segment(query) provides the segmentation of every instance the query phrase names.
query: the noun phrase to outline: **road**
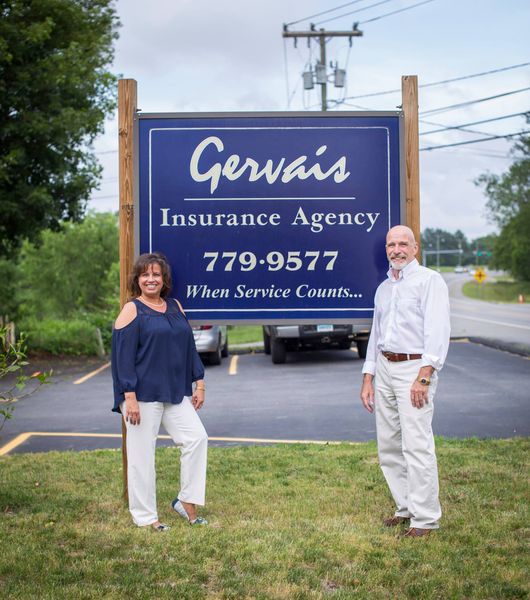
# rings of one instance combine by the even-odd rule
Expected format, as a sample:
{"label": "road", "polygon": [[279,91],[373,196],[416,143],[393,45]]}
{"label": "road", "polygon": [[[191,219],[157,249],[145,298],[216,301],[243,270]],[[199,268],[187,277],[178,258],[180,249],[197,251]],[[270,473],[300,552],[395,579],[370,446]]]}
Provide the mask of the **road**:
{"label": "road", "polygon": [[469,274],[444,273],[444,277],[449,287],[451,299],[451,337],[473,337],[486,338],[504,344],[512,344],[516,347],[526,348],[530,349],[530,304],[506,304],[478,301],[465,297],[461,290],[463,283],[471,278]]}

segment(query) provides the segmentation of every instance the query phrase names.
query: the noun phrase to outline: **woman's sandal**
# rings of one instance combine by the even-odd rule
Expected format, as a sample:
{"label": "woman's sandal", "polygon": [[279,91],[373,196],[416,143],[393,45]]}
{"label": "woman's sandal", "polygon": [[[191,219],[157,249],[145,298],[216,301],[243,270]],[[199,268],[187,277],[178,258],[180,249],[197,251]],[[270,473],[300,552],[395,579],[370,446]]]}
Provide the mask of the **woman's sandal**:
{"label": "woman's sandal", "polygon": [[170,530],[170,526],[167,525],[162,523],[154,523],[150,525],[152,529],[157,532],[165,532]]}
{"label": "woman's sandal", "polygon": [[190,519],[184,507],[178,497],[172,502],[172,508],[183,518],[188,521],[190,525],[207,525],[208,521],[202,517],[198,517],[193,520]]}

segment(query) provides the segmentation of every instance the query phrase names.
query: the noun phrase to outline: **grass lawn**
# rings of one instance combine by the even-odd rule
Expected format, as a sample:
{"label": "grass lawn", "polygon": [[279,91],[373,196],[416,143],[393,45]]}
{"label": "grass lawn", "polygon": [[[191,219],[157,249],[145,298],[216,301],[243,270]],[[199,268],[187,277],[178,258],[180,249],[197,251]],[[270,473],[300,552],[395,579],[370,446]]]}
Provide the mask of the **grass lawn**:
{"label": "grass lawn", "polygon": [[229,345],[246,343],[263,342],[262,326],[258,325],[248,325],[246,326],[233,326],[229,327],[228,333]]}
{"label": "grass lawn", "polygon": [[530,302],[530,282],[517,282],[504,280],[500,280],[491,282],[487,281],[481,284],[474,281],[469,281],[465,283],[462,289],[464,294],[471,298],[496,302],[505,302],[514,303],[518,302],[518,298],[519,294],[523,294],[526,303]]}
{"label": "grass lawn", "polygon": [[444,515],[442,528],[428,539],[401,539],[396,531],[383,529],[381,519],[392,514],[392,504],[377,464],[375,444],[313,446],[309,445],[211,448],[209,458],[208,504],[203,513],[210,521],[210,526],[193,528],[169,510],[169,502],[175,495],[178,449],[158,449],[158,496],[161,519],[173,525],[165,535],[133,527],[120,499],[121,453],[114,451],[14,455],[0,458],[0,597],[10,599],[169,598],[181,600],[207,598],[222,599],[407,598],[422,599],[529,598],[528,439],[482,441],[437,439]]}

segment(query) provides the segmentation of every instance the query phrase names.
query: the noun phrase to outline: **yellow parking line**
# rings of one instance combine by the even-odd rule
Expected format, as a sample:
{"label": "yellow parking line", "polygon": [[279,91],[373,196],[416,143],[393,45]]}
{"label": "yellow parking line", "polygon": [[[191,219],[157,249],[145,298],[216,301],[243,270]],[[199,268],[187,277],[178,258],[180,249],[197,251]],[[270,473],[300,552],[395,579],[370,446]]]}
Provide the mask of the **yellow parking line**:
{"label": "yellow parking line", "polygon": [[20,434],[7,444],[0,448],[0,456],[6,454],[26,441],[31,437],[35,436],[46,437],[85,437],[108,438],[117,438],[121,437],[121,434],[88,433],[52,432],[26,432],[21,434]]}
{"label": "yellow parking line", "polygon": [[229,375],[236,375],[237,373],[237,368],[239,356],[238,355],[234,355],[231,359],[229,369]]}
{"label": "yellow parking line", "polygon": [[212,437],[208,436],[208,441],[237,442],[257,443],[286,444],[302,444],[325,445],[338,445],[342,444],[355,445],[362,443],[360,442],[343,441],[309,440],[283,439],[255,438],[243,438],[221,437]]}
{"label": "yellow parking line", "polygon": [[112,363],[108,362],[103,365],[97,369],[80,378],[73,382],[74,384],[75,385],[83,383],[89,379],[103,371],[108,368],[111,364]]}
{"label": "yellow parking line", "polygon": [[28,432],[20,434],[4,446],[0,448],[0,456],[5,455],[18,446],[23,443],[32,436],[32,432]]}
{"label": "yellow parking line", "polygon": [[[71,437],[94,438],[121,438],[121,433],[95,433],[73,432],[25,432],[16,437],[7,444],[0,448],[0,456],[7,454],[33,436],[40,437]],[[230,437],[208,437],[209,441],[218,442],[241,443],[294,444],[331,445],[345,444],[352,445],[358,444],[361,442],[339,441],[313,440],[279,439],[265,438]],[[157,439],[171,439],[169,435],[159,435]]]}
{"label": "yellow parking line", "polygon": [[30,435],[35,436],[39,436],[44,437],[48,436],[55,437],[87,437],[108,438],[112,438],[121,437],[121,433],[96,433],[74,432],[30,432]]}

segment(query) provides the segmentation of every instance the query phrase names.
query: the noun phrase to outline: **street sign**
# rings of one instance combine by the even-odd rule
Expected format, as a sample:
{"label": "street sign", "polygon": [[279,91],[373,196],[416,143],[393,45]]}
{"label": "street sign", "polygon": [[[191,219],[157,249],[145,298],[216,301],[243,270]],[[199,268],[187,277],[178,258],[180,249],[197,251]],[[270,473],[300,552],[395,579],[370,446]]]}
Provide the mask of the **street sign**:
{"label": "street sign", "polygon": [[479,283],[482,283],[487,277],[486,272],[480,267],[475,270],[474,276],[475,280]]}
{"label": "street sign", "polygon": [[138,142],[139,252],[163,251],[172,266],[174,283],[173,294],[181,300],[190,319],[198,323],[284,322],[329,323],[372,317],[374,291],[389,269],[384,249],[387,228],[403,222],[400,135],[402,116],[399,112],[371,113],[312,114],[308,113],[139,115]]}

